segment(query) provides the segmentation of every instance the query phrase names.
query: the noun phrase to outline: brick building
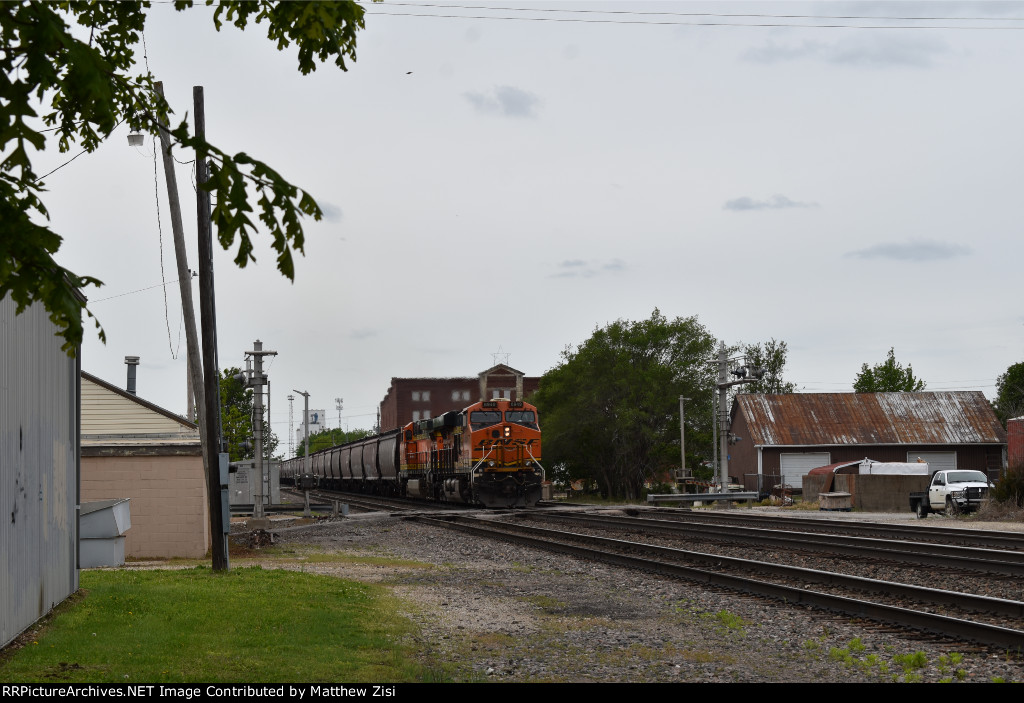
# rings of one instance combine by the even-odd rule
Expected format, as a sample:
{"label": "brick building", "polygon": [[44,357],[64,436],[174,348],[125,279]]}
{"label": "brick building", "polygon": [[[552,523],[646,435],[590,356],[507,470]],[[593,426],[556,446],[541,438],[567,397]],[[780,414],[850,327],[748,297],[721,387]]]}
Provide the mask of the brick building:
{"label": "brick building", "polygon": [[460,410],[475,402],[499,397],[526,401],[539,387],[540,377],[525,377],[522,372],[503,364],[498,364],[482,372],[476,377],[438,378],[392,378],[390,387],[380,405],[381,431],[396,429],[411,421],[430,418],[452,410]]}
{"label": "brick building", "polygon": [[1024,466],[1024,417],[1008,419],[1007,424],[1008,446],[1008,467],[1012,468]]}
{"label": "brick building", "polygon": [[207,492],[198,427],[186,419],[83,371],[81,375],[81,501],[93,501],[130,498],[131,528],[126,532],[125,555],[132,557],[203,557],[210,546]]}

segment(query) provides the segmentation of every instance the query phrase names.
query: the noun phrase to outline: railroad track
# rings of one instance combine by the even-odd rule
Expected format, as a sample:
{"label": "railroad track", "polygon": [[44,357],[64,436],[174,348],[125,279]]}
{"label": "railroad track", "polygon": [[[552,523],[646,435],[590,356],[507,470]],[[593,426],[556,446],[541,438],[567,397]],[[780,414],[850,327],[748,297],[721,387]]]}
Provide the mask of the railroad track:
{"label": "railroad track", "polygon": [[937,519],[926,525],[908,525],[802,517],[796,518],[718,511],[701,511],[638,508],[626,510],[633,517],[645,517],[656,514],[659,520],[684,523],[746,526],[778,530],[792,530],[830,534],[854,535],[887,539],[908,539],[921,542],[931,541],[962,546],[986,547],[1011,551],[1024,551],[1024,533],[939,526],[935,525]]}
{"label": "railroad track", "polygon": [[[315,495],[321,500],[332,501],[343,503],[363,510],[374,511],[397,512],[401,513],[413,511],[428,512],[436,512],[458,510],[481,510],[480,506],[467,505],[456,503],[442,503],[396,497],[371,496],[363,494],[328,490],[317,490]],[[315,493],[311,492],[311,498]]]}
{"label": "railroad track", "polygon": [[[1024,551],[907,541],[903,532],[896,532],[897,536],[889,539],[796,531],[793,527],[802,527],[799,522],[767,527],[753,527],[722,522],[709,523],[700,521],[669,520],[621,516],[609,516],[575,513],[570,514],[545,512],[542,516],[531,513],[528,517],[569,524],[661,534],[681,539],[700,539],[706,541],[723,541],[795,550],[887,560],[904,566],[908,564],[1019,577],[1024,575]],[[845,528],[848,523],[843,522],[839,529]]]}
{"label": "railroad track", "polygon": [[[444,519],[417,516],[410,519],[486,537],[513,541],[528,546],[657,573],[782,601],[789,605],[803,605],[887,624],[1011,651],[1024,650],[1024,630],[1014,628],[1024,626],[1024,602],[981,596],[835,573],[630,541],[478,518],[451,515]],[[972,611],[997,622],[985,622],[964,618],[964,611]],[[873,593],[875,600],[865,600],[860,593]],[[893,604],[895,600],[913,603],[911,607]],[[1008,620],[1014,623],[1013,628],[995,623]],[[923,606],[947,612],[933,612],[917,609]]]}

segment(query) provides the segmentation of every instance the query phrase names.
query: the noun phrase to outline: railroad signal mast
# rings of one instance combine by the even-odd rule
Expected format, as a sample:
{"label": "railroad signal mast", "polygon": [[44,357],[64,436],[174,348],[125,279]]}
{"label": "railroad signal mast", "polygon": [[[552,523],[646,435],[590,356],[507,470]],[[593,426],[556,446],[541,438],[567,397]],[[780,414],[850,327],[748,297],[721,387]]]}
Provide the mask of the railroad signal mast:
{"label": "railroad signal mast", "polygon": [[[720,492],[727,492],[728,483],[729,445],[742,440],[729,432],[729,409],[727,401],[728,389],[735,386],[760,380],[765,375],[766,369],[747,364],[744,357],[727,358],[725,346],[722,342],[719,347],[718,362],[718,381],[716,385],[718,391],[717,416],[715,426],[718,430],[718,437],[715,445],[719,467]],[[729,370],[730,362],[735,362],[743,360],[743,365]],[[736,380],[729,380],[730,375],[736,377]]]}
{"label": "railroad signal mast", "polygon": [[235,378],[254,390],[253,399],[253,428],[255,444],[254,454],[257,479],[257,491],[254,503],[252,519],[249,525],[249,529],[267,529],[269,522],[266,518],[263,504],[265,479],[265,469],[263,459],[263,406],[262,387],[269,382],[263,370],[263,356],[277,355],[276,351],[264,350],[261,340],[256,340],[251,351],[246,352],[247,371],[237,374]]}

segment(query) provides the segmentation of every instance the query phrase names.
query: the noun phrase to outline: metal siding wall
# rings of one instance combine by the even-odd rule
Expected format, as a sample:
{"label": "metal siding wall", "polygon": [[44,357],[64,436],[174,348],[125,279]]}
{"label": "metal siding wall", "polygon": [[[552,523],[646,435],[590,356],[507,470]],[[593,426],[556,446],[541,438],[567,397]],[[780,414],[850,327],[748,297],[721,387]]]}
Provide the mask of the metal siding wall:
{"label": "metal siding wall", "polygon": [[6,644],[77,589],[76,549],[77,537],[76,503],[78,435],[77,428],[78,381],[75,362],[61,350],[62,339],[54,335],[55,329],[41,305],[33,305],[17,317],[12,299],[0,300],[0,509],[0,542],[4,572],[0,577],[0,646]]}

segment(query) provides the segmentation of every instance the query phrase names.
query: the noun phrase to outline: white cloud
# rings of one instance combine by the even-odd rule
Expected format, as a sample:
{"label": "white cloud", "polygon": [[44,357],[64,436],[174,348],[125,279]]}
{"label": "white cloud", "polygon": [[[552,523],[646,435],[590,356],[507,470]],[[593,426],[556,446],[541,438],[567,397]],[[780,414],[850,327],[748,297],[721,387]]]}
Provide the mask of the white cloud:
{"label": "white cloud", "polygon": [[735,211],[742,211],[772,209],[805,208],[815,208],[819,207],[817,203],[794,201],[787,197],[782,195],[775,195],[767,200],[758,200],[745,196],[727,201],[723,206],[723,209]]}
{"label": "white cloud", "polygon": [[946,42],[928,37],[911,38],[882,33],[873,34],[842,39],[833,43],[806,41],[799,44],[785,45],[771,42],[761,47],[749,49],[743,54],[743,58],[751,62],[771,64],[787,61],[806,60],[875,68],[895,66],[907,66],[921,68],[928,68],[933,66],[937,58],[951,52]]}
{"label": "white cloud", "polygon": [[873,259],[881,258],[902,261],[921,262],[947,259],[970,255],[971,249],[961,245],[930,241],[917,241],[904,243],[881,243],[864,249],[848,252],[845,256],[854,258]]}
{"label": "white cloud", "polygon": [[536,110],[540,104],[540,99],[533,94],[512,86],[496,86],[488,93],[473,91],[464,93],[464,97],[480,112],[491,114],[497,114],[508,117],[536,117]]}

